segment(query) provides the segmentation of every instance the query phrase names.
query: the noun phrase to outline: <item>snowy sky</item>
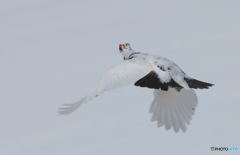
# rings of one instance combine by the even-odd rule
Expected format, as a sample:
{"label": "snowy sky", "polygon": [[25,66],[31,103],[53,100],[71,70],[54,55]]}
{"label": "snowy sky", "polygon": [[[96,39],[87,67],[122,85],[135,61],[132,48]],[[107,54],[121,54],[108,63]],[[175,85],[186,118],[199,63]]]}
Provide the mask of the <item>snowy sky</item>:
{"label": "snowy sky", "polygon": [[[203,0],[199,1],[187,0],[164,0],[123,0],[119,1],[109,0],[5,0],[1,0],[0,5],[0,73],[0,107],[0,155],[130,155],[144,155],[148,154],[157,155],[174,155],[178,154],[191,155],[216,155],[220,154],[233,155],[240,154],[240,152],[210,152],[210,146],[217,146],[240,147],[240,99],[239,95],[240,39],[240,0]],[[117,48],[118,44],[123,42],[130,42],[134,49],[163,56],[173,60],[189,75],[201,80],[214,83],[214,87],[209,90],[198,90],[199,104],[190,126],[186,133],[175,133],[161,128],[157,128],[155,123],[150,122],[151,117],[148,111],[153,97],[152,90],[139,88],[131,86],[108,92],[89,104],[83,106],[70,116],[59,116],[56,112],[57,107],[64,103],[70,103],[80,99],[89,91],[108,68],[123,61]]]}

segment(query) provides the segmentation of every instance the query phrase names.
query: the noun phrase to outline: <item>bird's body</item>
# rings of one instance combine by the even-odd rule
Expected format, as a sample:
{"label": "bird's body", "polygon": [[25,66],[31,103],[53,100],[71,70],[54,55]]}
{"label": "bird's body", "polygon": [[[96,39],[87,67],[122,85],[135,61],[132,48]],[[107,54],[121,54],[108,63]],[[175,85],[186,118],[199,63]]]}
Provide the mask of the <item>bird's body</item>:
{"label": "bird's body", "polygon": [[[147,79],[146,83],[147,82],[148,83],[151,81],[155,83],[145,85],[141,85],[141,80],[138,81],[134,84],[137,86],[153,88],[157,89],[168,90],[168,86],[171,86],[171,82],[172,83],[172,87],[181,88],[179,87],[189,88],[185,80],[183,79],[188,77],[181,69],[180,67],[179,67],[173,62],[166,58],[158,56],[151,55],[143,53],[137,52],[133,52],[129,57],[128,59],[125,59],[125,61],[141,61],[152,68],[151,72],[147,75],[152,76],[156,76],[156,78],[154,81]],[[174,81],[178,83],[173,83]]]}
{"label": "bird's body", "polygon": [[131,84],[136,86],[149,88],[154,90],[154,99],[151,106],[150,111],[153,115],[152,117],[152,121],[157,121],[159,127],[164,125],[166,129],[173,128],[175,132],[178,132],[179,130],[186,131],[186,124],[189,124],[195,109],[197,105],[197,97],[193,89],[198,89],[209,88],[212,84],[196,80],[192,78],[183,72],[181,68],[173,62],[163,57],[155,56],[139,52],[135,52],[131,47],[129,43],[124,44],[120,44],[119,49],[123,57],[124,61],[123,63],[109,70],[105,75],[99,82],[94,90],[88,95],[81,100],[75,103],[71,104],[65,104],[64,107],[61,107],[59,113],[62,114],[68,114],[72,112],[78,108],[81,104],[86,103],[108,90]]}

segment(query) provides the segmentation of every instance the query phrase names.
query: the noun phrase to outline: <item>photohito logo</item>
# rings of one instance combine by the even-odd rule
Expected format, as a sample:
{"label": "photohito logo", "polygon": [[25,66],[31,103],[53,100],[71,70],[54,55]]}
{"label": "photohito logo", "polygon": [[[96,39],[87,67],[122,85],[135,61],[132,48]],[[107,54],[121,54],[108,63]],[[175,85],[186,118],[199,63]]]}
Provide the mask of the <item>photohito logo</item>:
{"label": "photohito logo", "polygon": [[211,149],[210,147],[211,151],[226,151],[224,152],[231,151],[239,151],[239,148],[237,147],[211,147]]}

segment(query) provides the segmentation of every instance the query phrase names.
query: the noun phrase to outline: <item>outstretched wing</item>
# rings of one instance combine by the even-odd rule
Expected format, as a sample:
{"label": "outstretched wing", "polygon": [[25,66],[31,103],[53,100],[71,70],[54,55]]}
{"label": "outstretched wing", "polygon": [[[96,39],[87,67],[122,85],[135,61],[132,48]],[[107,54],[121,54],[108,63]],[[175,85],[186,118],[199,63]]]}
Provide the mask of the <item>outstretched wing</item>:
{"label": "outstretched wing", "polygon": [[103,77],[98,83],[95,89],[88,95],[83,98],[83,99],[72,104],[65,104],[61,107],[59,109],[59,113],[62,114],[69,114],[76,110],[81,104],[86,103],[103,93],[108,90],[109,90],[127,85],[132,84],[146,75],[152,70],[151,66],[150,66],[143,61],[136,61],[131,60],[129,61],[125,61],[121,64],[115,67],[114,67],[108,71],[106,73]]}
{"label": "outstretched wing", "polygon": [[149,112],[152,113],[152,121],[156,121],[158,126],[159,127],[164,126],[168,130],[172,128],[173,128],[175,132],[177,132],[181,129],[184,133],[186,130],[186,125],[189,124],[196,108],[198,102],[197,97],[193,89],[182,89],[181,91],[177,91],[177,90],[173,88],[169,88],[169,91],[154,90],[154,99],[150,108]]}
{"label": "outstretched wing", "polygon": [[97,86],[96,91],[98,91],[100,93],[105,91],[108,90],[124,86],[131,84],[133,84],[138,80],[146,75],[152,70],[151,66],[146,63],[143,61],[124,61],[123,63],[107,71],[107,72],[104,76],[100,81]]}

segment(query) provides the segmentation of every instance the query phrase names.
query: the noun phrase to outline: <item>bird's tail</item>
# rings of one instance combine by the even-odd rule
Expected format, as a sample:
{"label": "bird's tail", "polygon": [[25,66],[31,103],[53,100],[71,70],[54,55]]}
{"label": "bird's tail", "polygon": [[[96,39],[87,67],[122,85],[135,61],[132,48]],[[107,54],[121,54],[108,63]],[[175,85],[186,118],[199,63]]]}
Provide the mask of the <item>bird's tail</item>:
{"label": "bird's tail", "polygon": [[207,89],[212,86],[215,85],[210,83],[205,82],[190,78],[185,78],[185,80],[190,88],[199,89]]}
{"label": "bird's tail", "polygon": [[87,103],[96,97],[98,96],[96,95],[90,95],[88,96],[87,96],[83,98],[79,101],[69,104],[64,104],[60,107],[58,109],[58,113],[63,115],[67,115],[72,113],[73,112],[80,106],[83,104]]}

